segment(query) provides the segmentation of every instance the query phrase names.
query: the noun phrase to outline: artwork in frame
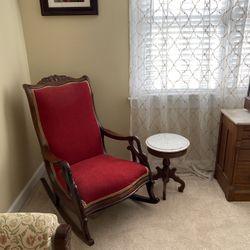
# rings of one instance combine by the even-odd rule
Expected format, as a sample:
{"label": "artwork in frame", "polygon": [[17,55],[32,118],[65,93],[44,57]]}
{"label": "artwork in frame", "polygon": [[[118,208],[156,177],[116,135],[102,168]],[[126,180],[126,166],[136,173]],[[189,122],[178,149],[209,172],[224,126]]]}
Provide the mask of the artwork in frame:
{"label": "artwork in frame", "polygon": [[45,16],[66,15],[98,15],[98,0],[40,0],[41,12],[42,15]]}

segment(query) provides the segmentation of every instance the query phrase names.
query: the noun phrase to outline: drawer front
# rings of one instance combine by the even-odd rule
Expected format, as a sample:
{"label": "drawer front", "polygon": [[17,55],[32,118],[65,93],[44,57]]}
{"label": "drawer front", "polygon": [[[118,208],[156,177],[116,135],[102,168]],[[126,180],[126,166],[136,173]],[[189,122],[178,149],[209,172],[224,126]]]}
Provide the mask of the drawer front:
{"label": "drawer front", "polygon": [[237,164],[236,168],[239,169],[249,169],[250,172],[250,162],[241,162]]}
{"label": "drawer front", "polygon": [[250,149],[239,149],[237,153],[237,156],[238,162],[244,162],[249,161],[250,163]]}
{"label": "drawer front", "polygon": [[245,140],[241,140],[240,142],[237,142],[237,146],[241,148],[249,149],[249,153],[250,151],[250,140],[243,139]]}
{"label": "drawer front", "polygon": [[246,140],[250,140],[250,126],[240,126],[239,129],[240,135],[240,139]]}
{"label": "drawer front", "polygon": [[234,183],[237,184],[250,185],[250,169],[239,169],[235,171],[234,179]]}

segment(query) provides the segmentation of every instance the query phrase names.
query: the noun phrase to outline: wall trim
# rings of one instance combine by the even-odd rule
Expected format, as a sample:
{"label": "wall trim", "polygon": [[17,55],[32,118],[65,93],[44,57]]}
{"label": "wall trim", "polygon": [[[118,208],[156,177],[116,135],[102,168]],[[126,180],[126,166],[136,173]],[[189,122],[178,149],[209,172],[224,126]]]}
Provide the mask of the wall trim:
{"label": "wall trim", "polygon": [[45,171],[44,163],[41,163],[37,170],[36,171],[28,182],[19,194],[8,210],[8,212],[16,212],[20,211],[24,204],[28,199],[33,190],[33,189],[40,179],[44,175]]}

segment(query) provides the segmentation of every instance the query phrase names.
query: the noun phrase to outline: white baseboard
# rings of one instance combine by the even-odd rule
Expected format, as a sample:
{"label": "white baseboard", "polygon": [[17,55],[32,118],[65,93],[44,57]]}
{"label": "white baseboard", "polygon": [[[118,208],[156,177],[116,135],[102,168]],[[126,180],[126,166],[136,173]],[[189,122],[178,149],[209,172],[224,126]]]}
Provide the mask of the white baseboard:
{"label": "white baseboard", "polygon": [[8,210],[8,212],[16,212],[20,211],[20,210],[29,197],[33,190],[33,189],[40,179],[44,174],[45,170],[44,163],[41,163],[40,165],[34,174],[17,197],[13,203]]}

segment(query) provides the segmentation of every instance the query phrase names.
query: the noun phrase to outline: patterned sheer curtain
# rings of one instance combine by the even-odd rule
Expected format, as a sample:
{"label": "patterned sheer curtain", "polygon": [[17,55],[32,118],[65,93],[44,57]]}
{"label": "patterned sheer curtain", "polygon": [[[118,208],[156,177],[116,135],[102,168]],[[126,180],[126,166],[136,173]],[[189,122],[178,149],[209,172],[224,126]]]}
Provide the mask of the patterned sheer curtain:
{"label": "patterned sheer curtain", "polygon": [[192,172],[205,176],[210,176],[214,169],[220,112],[220,108],[243,108],[243,99],[246,94],[249,78],[250,56],[250,16],[248,0],[130,0],[130,90],[131,112],[131,133],[136,134],[144,141],[150,135],[161,132],[167,132],[178,133],[190,139],[191,146],[186,157],[173,162],[181,171]]}

